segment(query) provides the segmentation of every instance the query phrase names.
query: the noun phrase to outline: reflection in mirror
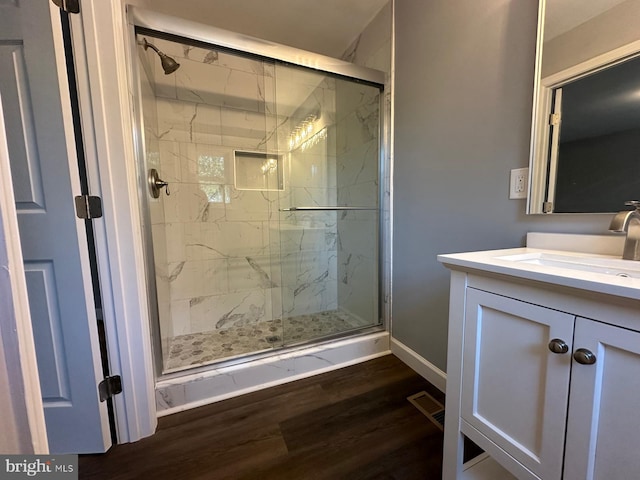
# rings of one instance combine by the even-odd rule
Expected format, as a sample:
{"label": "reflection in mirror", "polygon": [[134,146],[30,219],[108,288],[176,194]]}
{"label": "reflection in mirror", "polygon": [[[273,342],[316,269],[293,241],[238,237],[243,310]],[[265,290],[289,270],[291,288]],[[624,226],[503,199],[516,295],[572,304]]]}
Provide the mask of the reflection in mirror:
{"label": "reflection in mirror", "polygon": [[624,209],[624,202],[637,197],[640,192],[640,58],[635,58],[554,89],[553,94],[553,109],[557,116],[552,129],[558,132],[552,134],[551,165],[550,175],[555,174],[555,192],[548,191],[548,197],[553,199],[553,211],[557,213],[612,212]]}
{"label": "reflection in mirror", "polygon": [[640,15],[640,0],[593,0],[588,2],[572,0],[541,0],[540,17],[545,19],[539,27],[537,72],[531,159],[531,186],[527,213],[582,213],[613,212],[625,209],[624,201],[640,197],[640,99],[640,57],[640,31],[633,19]]}

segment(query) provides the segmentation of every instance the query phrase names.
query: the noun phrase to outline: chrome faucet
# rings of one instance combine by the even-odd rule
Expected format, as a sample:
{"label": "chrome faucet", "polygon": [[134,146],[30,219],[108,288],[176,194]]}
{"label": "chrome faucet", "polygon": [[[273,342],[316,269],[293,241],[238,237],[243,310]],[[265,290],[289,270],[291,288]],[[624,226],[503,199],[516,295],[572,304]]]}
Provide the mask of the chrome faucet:
{"label": "chrome faucet", "polygon": [[623,253],[623,259],[640,261],[640,201],[626,201],[625,205],[635,207],[635,210],[618,212],[612,220],[608,230],[618,232],[626,232],[626,238]]}

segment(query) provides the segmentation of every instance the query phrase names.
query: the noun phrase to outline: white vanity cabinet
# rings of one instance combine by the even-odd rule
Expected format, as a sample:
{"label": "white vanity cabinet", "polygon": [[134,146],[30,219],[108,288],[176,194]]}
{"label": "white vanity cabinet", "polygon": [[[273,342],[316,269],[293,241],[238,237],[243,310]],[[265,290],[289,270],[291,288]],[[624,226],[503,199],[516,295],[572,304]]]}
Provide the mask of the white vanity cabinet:
{"label": "white vanity cabinet", "polygon": [[[462,383],[461,418],[473,429],[503,449],[518,462],[542,478],[560,478],[563,456],[564,432],[570,376],[570,354],[553,354],[546,346],[552,338],[566,339],[570,346],[573,335],[573,317],[567,314],[469,287],[466,294]],[[468,435],[474,440],[482,442],[482,437]]]}
{"label": "white vanity cabinet", "polygon": [[574,362],[572,368],[566,436],[564,479],[630,479],[640,477],[640,456],[638,450],[638,436],[640,432],[640,333],[604,323],[577,317],[573,345],[593,351],[597,362],[592,365],[581,365]]}
{"label": "white vanity cabinet", "polygon": [[604,479],[609,480],[639,478],[640,396],[640,298],[627,298],[524,278],[519,272],[514,277],[448,263],[447,259],[440,258],[452,270],[451,285],[443,479],[484,478],[464,469],[462,463],[462,434],[466,435],[486,451],[506,471],[497,477],[494,472],[490,478],[555,479]]}

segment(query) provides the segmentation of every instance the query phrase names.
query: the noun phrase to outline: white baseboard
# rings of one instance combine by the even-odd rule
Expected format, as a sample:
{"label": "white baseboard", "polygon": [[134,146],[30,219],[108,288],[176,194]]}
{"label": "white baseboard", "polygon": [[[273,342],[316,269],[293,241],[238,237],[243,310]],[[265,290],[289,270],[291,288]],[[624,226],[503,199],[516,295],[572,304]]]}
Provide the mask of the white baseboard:
{"label": "white baseboard", "polygon": [[428,361],[411,349],[391,336],[390,341],[390,348],[391,352],[411,368],[444,393],[446,389],[446,373]]}

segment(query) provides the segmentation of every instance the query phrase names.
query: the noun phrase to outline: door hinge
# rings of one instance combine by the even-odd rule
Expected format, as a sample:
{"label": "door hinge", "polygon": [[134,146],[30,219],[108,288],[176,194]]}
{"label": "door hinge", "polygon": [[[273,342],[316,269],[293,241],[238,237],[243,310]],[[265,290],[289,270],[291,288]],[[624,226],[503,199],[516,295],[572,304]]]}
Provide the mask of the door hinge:
{"label": "door hinge", "polygon": [[549,125],[554,126],[556,126],[560,124],[561,119],[561,115],[558,113],[552,113],[554,114],[550,114],[549,121]]}
{"label": "door hinge", "polygon": [[553,213],[553,203],[551,202],[543,202],[543,213]]}
{"label": "door hinge", "polygon": [[103,213],[102,211],[101,198],[96,196],[83,195],[81,196],[76,196],[75,199],[76,213],[78,218],[90,220],[96,218],[101,218]]}
{"label": "door hinge", "polygon": [[79,0],[52,0],[53,3],[64,11],[68,13],[79,13],[80,9]]}
{"label": "door hinge", "polygon": [[98,387],[100,400],[102,402],[122,392],[122,383],[121,378],[118,374],[113,376],[109,376],[99,383]]}

